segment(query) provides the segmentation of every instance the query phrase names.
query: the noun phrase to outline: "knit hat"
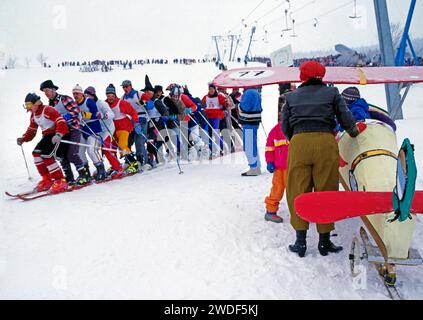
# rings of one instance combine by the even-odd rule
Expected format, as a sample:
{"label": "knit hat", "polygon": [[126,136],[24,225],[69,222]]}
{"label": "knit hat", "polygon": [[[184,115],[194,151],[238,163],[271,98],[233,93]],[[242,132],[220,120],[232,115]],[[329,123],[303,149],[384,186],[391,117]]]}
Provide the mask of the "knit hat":
{"label": "knit hat", "polygon": [[84,94],[88,94],[92,96],[95,96],[96,95],[96,91],[94,87],[91,86],[87,88],[86,89],[84,92]]}
{"label": "knit hat", "polygon": [[113,84],[109,84],[109,85],[106,89],[106,95],[108,94],[112,94],[116,95],[116,89],[114,85]]}
{"label": "knit hat", "polygon": [[84,94],[84,91],[82,87],[78,84],[73,88],[72,93],[77,93]]}
{"label": "knit hat", "polygon": [[302,82],[306,82],[311,79],[315,79],[322,80],[324,77],[326,73],[326,68],[320,63],[316,61],[310,61],[303,63],[300,67],[300,78]]}
{"label": "knit hat", "polygon": [[215,88],[213,89],[217,90],[217,88],[215,84],[211,83],[210,83],[208,87],[211,88]]}
{"label": "knit hat", "polygon": [[349,87],[343,91],[341,95],[344,98],[348,105],[352,104],[353,103],[357,100],[361,98],[361,96],[358,88],[356,87]]}
{"label": "knit hat", "polygon": [[48,81],[44,81],[40,86],[40,91],[43,91],[45,89],[52,89],[57,90],[60,88],[56,86],[55,86],[52,81],[53,80],[46,80]]}

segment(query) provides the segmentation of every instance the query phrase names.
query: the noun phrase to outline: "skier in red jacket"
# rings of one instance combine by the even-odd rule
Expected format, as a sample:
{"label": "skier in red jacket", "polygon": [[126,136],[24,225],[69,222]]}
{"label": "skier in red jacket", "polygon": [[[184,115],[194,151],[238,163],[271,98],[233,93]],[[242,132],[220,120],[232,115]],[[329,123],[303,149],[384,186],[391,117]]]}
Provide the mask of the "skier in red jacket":
{"label": "skier in red jacket", "polygon": [[66,190],[68,186],[62,170],[56,160],[55,156],[63,157],[66,150],[61,143],[62,138],[69,132],[66,122],[61,116],[58,111],[52,107],[43,105],[40,97],[33,93],[29,93],[25,99],[25,107],[27,111],[31,112],[30,125],[24,135],[17,139],[17,143],[20,147],[23,143],[32,141],[35,137],[39,126],[42,130],[42,138],[33,151],[33,155],[36,167],[43,179],[37,185],[37,191],[41,192],[49,190],[54,193],[58,193]]}

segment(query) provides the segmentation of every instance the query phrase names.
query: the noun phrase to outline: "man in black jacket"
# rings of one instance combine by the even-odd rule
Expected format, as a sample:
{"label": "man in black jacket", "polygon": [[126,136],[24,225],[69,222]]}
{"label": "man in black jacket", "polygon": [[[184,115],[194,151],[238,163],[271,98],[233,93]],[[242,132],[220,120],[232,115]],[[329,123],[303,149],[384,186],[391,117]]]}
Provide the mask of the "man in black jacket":
{"label": "man in black jacket", "polygon": [[[295,199],[301,194],[314,191],[339,191],[339,151],[334,132],[337,119],[342,128],[346,130],[351,137],[356,137],[367,127],[363,122],[357,125],[354,118],[337,88],[326,86],[322,81],[326,71],[325,67],[314,61],[303,64],[300,68],[302,85],[296,91],[286,94],[286,101],[282,113],[282,130],[290,141],[288,160],[287,185],[287,198],[291,216],[291,223],[297,234],[296,244],[289,246],[290,251],[296,253],[301,257],[305,257],[306,247],[306,239],[309,223],[301,219],[296,213],[294,206]],[[330,240],[330,232],[334,230],[334,224],[316,225],[320,236],[318,248],[321,255],[325,256],[329,253],[339,253],[343,248],[334,245]]]}

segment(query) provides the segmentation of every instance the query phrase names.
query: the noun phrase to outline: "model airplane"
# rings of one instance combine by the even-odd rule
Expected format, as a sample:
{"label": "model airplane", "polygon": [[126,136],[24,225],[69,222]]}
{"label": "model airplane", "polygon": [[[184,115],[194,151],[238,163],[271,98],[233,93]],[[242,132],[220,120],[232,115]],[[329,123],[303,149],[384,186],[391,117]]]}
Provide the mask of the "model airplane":
{"label": "model airplane", "polygon": [[[415,182],[417,174],[412,145],[408,139],[404,142],[398,155],[397,137],[391,125],[375,120],[368,120],[366,131],[354,139],[347,134],[339,134],[337,139],[343,164],[340,168],[340,182],[347,192],[314,193],[302,195],[296,199],[296,210],[299,215],[310,222],[321,223],[333,222],[354,217],[360,217],[377,246],[371,244],[366,231],[362,228],[359,237],[354,238],[350,257],[353,274],[363,259],[375,264],[392,299],[401,299],[396,286],[396,265],[422,265],[423,260],[417,250],[411,248],[416,222],[415,214],[423,212],[423,192],[415,192]],[[323,82],[330,84],[347,84],[364,85],[371,84],[404,83],[410,84],[423,82],[423,67],[383,67],[361,68],[328,67]],[[250,88],[276,84],[300,82],[299,69],[278,67],[273,68],[260,67],[252,68],[229,70],[217,76],[213,81],[216,86],[224,88]],[[379,108],[372,107],[373,111],[389,114]]]}

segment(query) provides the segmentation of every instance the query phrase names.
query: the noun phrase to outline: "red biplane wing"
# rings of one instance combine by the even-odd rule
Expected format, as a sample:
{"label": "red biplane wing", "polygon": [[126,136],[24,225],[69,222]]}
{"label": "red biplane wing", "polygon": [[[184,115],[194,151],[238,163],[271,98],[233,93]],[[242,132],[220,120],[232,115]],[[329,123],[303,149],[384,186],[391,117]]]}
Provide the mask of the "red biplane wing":
{"label": "red biplane wing", "polygon": [[[361,68],[339,67],[327,67],[327,73],[323,80],[325,83],[358,85],[396,83],[416,83],[423,82],[423,67],[369,67]],[[284,83],[300,83],[299,68],[273,67],[274,68],[262,67],[256,67],[254,68],[235,69],[226,71],[217,76],[213,82],[216,86],[224,88],[244,88],[262,86]]]}

